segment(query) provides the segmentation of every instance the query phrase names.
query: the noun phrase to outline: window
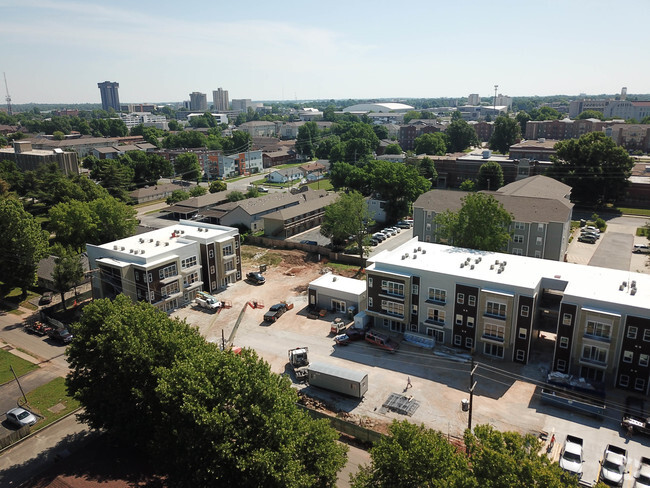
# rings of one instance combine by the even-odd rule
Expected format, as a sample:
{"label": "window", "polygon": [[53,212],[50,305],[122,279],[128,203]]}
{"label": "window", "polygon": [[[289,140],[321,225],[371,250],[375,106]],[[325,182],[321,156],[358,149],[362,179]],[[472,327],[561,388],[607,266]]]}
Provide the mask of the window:
{"label": "window", "polygon": [[486,305],[486,315],[494,316],[501,318],[505,318],[506,314],[506,305],[501,303],[488,301]]}
{"label": "window", "polygon": [[418,306],[414,304],[412,306],[412,313],[413,315],[417,315],[418,311]]}
{"label": "window", "polygon": [[473,339],[471,338],[466,338],[465,341],[465,347],[471,349],[473,346]]}
{"label": "window", "polygon": [[650,329],[645,329],[644,332],[643,337],[643,341],[650,342]]}
{"label": "window", "polygon": [[538,232],[543,232],[544,230],[544,224],[540,223],[538,223],[538,229],[537,227]]}
{"label": "window", "polygon": [[474,317],[468,316],[467,319],[467,327],[472,328],[474,327]]}
{"label": "window", "polygon": [[162,297],[167,297],[171,295],[179,292],[179,287],[178,282],[175,282],[161,288],[161,293]]}
{"label": "window", "polygon": [[183,278],[183,283],[184,287],[186,287],[198,281],[198,274],[199,273],[195,272],[188,275]]}
{"label": "window", "polygon": [[522,256],[523,254],[523,250],[519,248],[513,248],[512,250],[512,254]]}
{"label": "window", "polygon": [[476,296],[474,295],[469,295],[468,298],[468,305],[472,307],[476,306]]}
{"label": "window", "polygon": [[523,339],[525,340],[527,336],[527,329],[525,328],[519,328],[519,332],[518,335],[519,339]]}
{"label": "window", "polygon": [[367,279],[368,285],[368,287],[371,288],[373,287],[373,279],[374,278],[370,277]]}
{"label": "window", "polygon": [[228,256],[233,254],[233,248],[232,244],[230,244],[228,245],[223,247],[222,250],[222,256]]}
{"label": "window", "polygon": [[484,339],[495,340],[503,342],[504,341],[505,327],[501,325],[493,324],[485,324],[483,337]]}
{"label": "window", "polygon": [[446,316],[446,311],[434,308],[427,308],[427,321],[429,321],[444,324]]}
{"label": "window", "polygon": [[141,289],[137,289],[137,297],[140,301],[143,297],[143,293]]}
{"label": "window", "polygon": [[216,270],[215,266],[211,266],[210,269],[210,274],[215,274]]}
{"label": "window", "polygon": [[627,331],[627,338],[631,339],[635,339],[637,338],[637,334],[638,328],[636,327],[629,327]]}
{"label": "window", "polygon": [[516,360],[519,361],[524,361],[525,359],[525,351],[523,350],[517,350],[516,353]]}
{"label": "window", "polygon": [[514,226],[516,230],[524,230],[525,228],[525,224],[521,222],[515,222]]}
{"label": "window", "polygon": [[625,388],[629,386],[629,376],[627,375],[621,375],[619,378],[619,386],[623,387]]}
{"label": "window", "polygon": [[209,258],[214,258],[214,251],[215,250],[211,249],[209,251]]}
{"label": "window", "polygon": [[216,281],[212,281],[211,284],[211,290],[215,290],[217,287],[217,283]]}
{"label": "window", "polygon": [[604,364],[606,364],[607,360],[607,350],[599,347],[588,345],[583,345],[582,359],[586,361]]}
{"label": "window", "polygon": [[431,336],[434,337],[435,341],[440,344],[444,344],[444,332],[433,328],[427,327],[426,332],[427,336]]}
{"label": "window", "polygon": [[168,278],[177,275],[176,263],[173,264],[165,267],[159,270],[159,278],[162,279]]}
{"label": "window", "polygon": [[463,324],[463,317],[461,314],[457,314],[455,320],[455,324],[458,325],[462,326]]}
{"label": "window", "polygon": [[516,243],[523,243],[524,241],[524,236],[522,235],[514,235],[513,238],[513,242]]}
{"label": "window", "polygon": [[391,295],[403,297],[404,295],[404,284],[385,280],[382,280],[381,285],[381,289],[383,293]]}
{"label": "window", "polygon": [[196,256],[192,256],[190,257],[182,260],[181,263],[181,269],[184,269],[196,266],[197,262],[197,258]]}
{"label": "window", "polygon": [[400,303],[393,302],[388,300],[382,300],[381,305],[381,309],[387,313],[387,314],[402,317],[404,316],[404,305]]}
{"label": "window", "polygon": [[601,339],[610,340],[611,334],[611,324],[606,324],[589,320],[588,319],[585,331],[585,336],[589,336],[595,338]]}
{"label": "window", "polygon": [[495,357],[499,358],[503,358],[503,350],[504,352],[503,346],[498,345],[496,344],[488,343],[484,343],[484,354],[486,355]]}
{"label": "window", "polygon": [[428,300],[434,301],[442,303],[446,303],[446,290],[439,289],[433,288],[429,288],[428,293]]}
{"label": "window", "polygon": [[521,316],[524,317],[528,317],[529,315],[529,307],[527,306],[521,306]]}
{"label": "window", "polygon": [[623,362],[628,363],[632,363],[633,359],[633,352],[631,351],[624,351],[623,354]]}
{"label": "window", "polygon": [[564,349],[568,348],[569,344],[569,338],[567,337],[560,337],[559,346],[559,347]]}
{"label": "window", "polygon": [[541,258],[541,251],[535,251],[534,256],[536,258]]}
{"label": "window", "polygon": [[646,367],[648,366],[650,357],[649,356],[648,354],[640,354],[639,357],[639,366]]}
{"label": "window", "polygon": [[565,325],[570,326],[572,322],[572,314],[565,313],[564,312],[562,321],[563,325]]}
{"label": "window", "polygon": [[536,244],[537,246],[541,246],[543,244],[543,240],[542,237],[537,237],[536,240]]}
{"label": "window", "polygon": [[454,345],[459,346],[462,344],[462,337],[459,335],[455,335],[454,338]]}
{"label": "window", "polygon": [[458,293],[457,296],[457,304],[464,304],[464,294],[462,293]]}
{"label": "window", "polygon": [[641,378],[637,378],[636,380],[635,378],[635,387],[634,385],[635,390],[642,391],[644,390],[645,386],[645,380]]}
{"label": "window", "polygon": [[412,285],[412,294],[415,295],[419,295],[419,286],[417,285]]}
{"label": "window", "polygon": [[565,372],[566,370],[566,361],[562,359],[558,359],[557,364],[557,370],[561,372]]}
{"label": "window", "polygon": [[148,273],[148,281],[150,284],[153,280],[153,276],[152,273]]}
{"label": "window", "polygon": [[235,268],[234,263],[234,259],[230,259],[230,260],[224,263],[224,269],[226,272],[233,271]]}

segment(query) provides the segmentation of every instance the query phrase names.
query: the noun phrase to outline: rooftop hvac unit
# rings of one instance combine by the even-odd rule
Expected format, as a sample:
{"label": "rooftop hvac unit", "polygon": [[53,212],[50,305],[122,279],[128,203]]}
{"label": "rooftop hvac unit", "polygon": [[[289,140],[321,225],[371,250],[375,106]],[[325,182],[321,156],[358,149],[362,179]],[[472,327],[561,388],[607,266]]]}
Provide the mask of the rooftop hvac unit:
{"label": "rooftop hvac unit", "polygon": [[134,251],[133,249],[130,249],[129,252],[130,253],[132,254]]}
{"label": "rooftop hvac unit", "polygon": [[414,255],[417,251],[417,248],[414,248],[413,251]]}
{"label": "rooftop hvac unit", "polygon": [[631,283],[631,287],[634,288],[636,288],[636,282],[634,279]]}
{"label": "rooftop hvac unit", "polygon": [[140,238],[139,241],[140,243],[144,243],[144,239],[142,238]]}
{"label": "rooftop hvac unit", "polygon": [[636,288],[632,288],[630,292],[632,294],[630,295],[635,295],[637,290]]}
{"label": "rooftop hvac unit", "polygon": [[114,245],[113,248],[114,250],[118,250],[118,246],[116,245]]}
{"label": "rooftop hvac unit", "polygon": [[498,274],[502,273],[503,269],[504,268],[499,268],[497,271]]}
{"label": "rooftop hvac unit", "polygon": [[501,264],[503,265],[501,266],[506,266],[507,264],[506,260],[505,262],[504,260]]}
{"label": "rooftop hvac unit", "polygon": [[415,254],[413,254],[413,259],[416,259],[417,257],[417,255]]}
{"label": "rooftop hvac unit", "polygon": [[473,270],[475,266],[474,265],[473,263],[470,267],[471,270]]}
{"label": "rooftop hvac unit", "polygon": [[420,252],[422,252],[422,254],[426,254],[426,249],[424,249]]}
{"label": "rooftop hvac unit", "polygon": [[624,290],[624,286],[622,283],[619,287],[619,291],[623,291]]}
{"label": "rooftop hvac unit", "polygon": [[490,265],[490,270],[493,270],[494,269],[494,265]]}
{"label": "rooftop hvac unit", "polygon": [[460,268],[464,268],[465,264],[466,263],[461,263],[460,266]]}
{"label": "rooftop hvac unit", "polygon": [[332,280],[334,283],[337,279],[337,277],[335,276],[333,276]]}
{"label": "rooftop hvac unit", "polygon": [[123,246],[121,246],[120,250],[123,251],[125,250],[125,247]]}
{"label": "rooftop hvac unit", "polygon": [[423,250],[422,249],[419,245],[418,250],[419,251]]}
{"label": "rooftop hvac unit", "polygon": [[404,255],[402,255],[401,258],[403,260],[407,257]]}
{"label": "rooftop hvac unit", "polygon": [[623,287],[627,287],[627,282],[625,281],[623,281],[622,284]]}
{"label": "rooftop hvac unit", "polygon": [[165,242],[165,246],[169,246],[169,242]]}
{"label": "rooftop hvac unit", "polygon": [[151,237],[149,240],[150,243],[154,241],[153,237],[152,239]]}
{"label": "rooftop hvac unit", "polygon": [[141,249],[143,250],[140,250],[140,254],[144,254],[145,253],[145,249]]}
{"label": "rooftop hvac unit", "polygon": [[500,264],[499,260],[495,260],[495,264],[497,265]]}
{"label": "rooftop hvac unit", "polygon": [[156,241],[156,244],[154,245],[159,246],[160,245],[160,241]]}

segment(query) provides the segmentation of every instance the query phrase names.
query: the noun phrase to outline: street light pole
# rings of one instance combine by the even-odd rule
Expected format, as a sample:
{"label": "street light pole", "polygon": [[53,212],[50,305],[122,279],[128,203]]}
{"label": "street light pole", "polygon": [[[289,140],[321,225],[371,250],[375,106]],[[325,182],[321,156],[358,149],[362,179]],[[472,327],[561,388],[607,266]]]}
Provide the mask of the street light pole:
{"label": "street light pole", "polygon": [[474,375],[477,368],[478,364],[474,365],[474,359],[472,356],[471,360],[470,383],[469,394],[470,392],[469,405],[468,425],[468,429],[471,433],[472,429],[472,422],[473,400],[473,396],[475,387],[477,383],[474,380]]}

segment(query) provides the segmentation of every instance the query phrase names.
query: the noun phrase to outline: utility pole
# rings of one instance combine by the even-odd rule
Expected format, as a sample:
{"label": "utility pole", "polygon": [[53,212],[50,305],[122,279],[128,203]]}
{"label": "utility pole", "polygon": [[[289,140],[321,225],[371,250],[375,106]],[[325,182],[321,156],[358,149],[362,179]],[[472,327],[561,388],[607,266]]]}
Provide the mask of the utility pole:
{"label": "utility pole", "polygon": [[496,114],[496,101],[497,95],[498,85],[494,85],[495,91],[494,99],[493,102],[495,114]]}
{"label": "utility pole", "polygon": [[478,365],[474,363],[474,359],[472,356],[471,360],[470,383],[469,394],[470,392],[469,405],[468,425],[468,429],[471,433],[472,427],[472,418],[473,400],[473,396],[476,383],[474,380],[474,375]]}
{"label": "utility pole", "polygon": [[10,368],[16,381],[23,396],[23,398],[26,405],[27,403],[27,399],[25,395],[24,391],[20,383],[12,365],[10,365]]}
{"label": "utility pole", "polygon": [[9,93],[6,76],[6,73],[3,72],[4,80],[6,91],[6,95],[5,99],[7,104],[7,111],[8,115],[12,115],[12,112],[11,97]]}

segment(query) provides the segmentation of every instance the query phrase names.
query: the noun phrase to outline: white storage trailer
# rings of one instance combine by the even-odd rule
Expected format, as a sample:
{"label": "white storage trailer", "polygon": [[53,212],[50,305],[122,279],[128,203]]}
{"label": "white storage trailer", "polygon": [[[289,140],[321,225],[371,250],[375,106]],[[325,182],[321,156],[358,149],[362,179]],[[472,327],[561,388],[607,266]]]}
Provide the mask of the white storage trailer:
{"label": "white storage trailer", "polygon": [[309,366],[308,381],[310,385],[330,390],[357,398],[362,398],[368,389],[368,377],[367,373],[322,363],[313,363]]}

